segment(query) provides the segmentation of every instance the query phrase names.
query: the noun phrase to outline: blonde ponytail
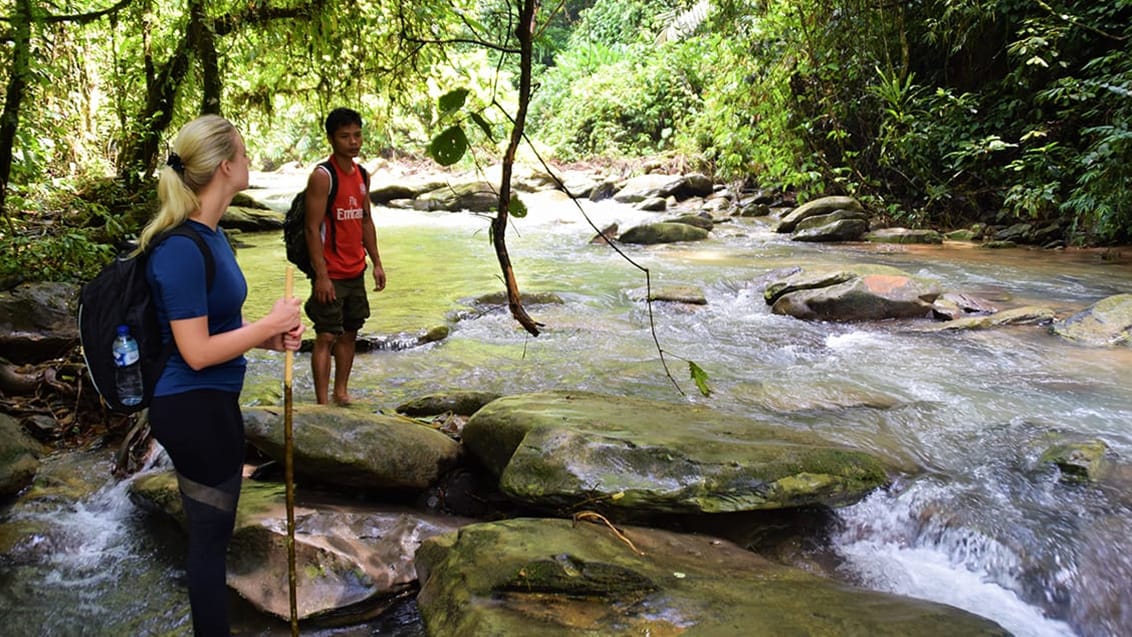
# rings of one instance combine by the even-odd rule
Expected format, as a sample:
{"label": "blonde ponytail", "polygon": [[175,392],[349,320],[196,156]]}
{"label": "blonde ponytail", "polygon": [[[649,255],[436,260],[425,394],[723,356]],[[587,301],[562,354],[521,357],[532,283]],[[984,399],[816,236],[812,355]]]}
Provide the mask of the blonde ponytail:
{"label": "blonde ponytail", "polygon": [[217,115],[204,115],[189,122],[182,127],[172,145],[166,165],[160,171],[157,192],[161,203],[159,211],[143,230],[139,239],[139,251],[143,251],[152,239],[165,230],[181,224],[200,207],[199,193],[211,180],[221,162],[235,158],[237,133],[235,127],[227,120]]}

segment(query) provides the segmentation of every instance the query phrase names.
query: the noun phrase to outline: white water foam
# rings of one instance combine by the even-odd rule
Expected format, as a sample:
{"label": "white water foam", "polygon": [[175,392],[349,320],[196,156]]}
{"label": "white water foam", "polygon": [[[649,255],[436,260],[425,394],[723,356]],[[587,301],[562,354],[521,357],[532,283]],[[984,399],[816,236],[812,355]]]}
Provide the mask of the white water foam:
{"label": "white water foam", "polygon": [[1040,608],[1026,602],[1006,586],[1014,556],[1004,547],[987,537],[962,529],[951,529],[944,533],[920,533],[925,525],[913,514],[914,504],[879,493],[858,504],[841,511],[846,527],[844,532],[834,539],[836,549],[846,560],[845,567],[867,588],[948,604],[994,621],[1017,637],[1071,637],[1075,634],[1067,623],[1047,618]]}
{"label": "white water foam", "polygon": [[861,331],[852,331],[845,333],[828,335],[825,340],[826,346],[834,350],[851,350],[873,348],[891,348],[892,336],[880,333]]}
{"label": "white water foam", "polygon": [[969,571],[953,563],[948,556],[930,547],[906,547],[895,544],[870,541],[860,541],[839,548],[848,563],[866,587],[947,604],[960,608],[995,621],[1017,637],[1070,637],[1075,635],[1066,623],[1045,618],[1040,610],[1024,602],[1015,593],[988,581],[986,574]]}
{"label": "white water foam", "polygon": [[135,511],[126,494],[129,482],[108,483],[85,501],[76,502],[70,512],[62,511],[49,516],[57,537],[51,559],[57,568],[48,577],[54,584],[69,586],[88,586],[97,581],[116,577],[114,570],[105,567],[133,554],[128,535],[128,519]]}

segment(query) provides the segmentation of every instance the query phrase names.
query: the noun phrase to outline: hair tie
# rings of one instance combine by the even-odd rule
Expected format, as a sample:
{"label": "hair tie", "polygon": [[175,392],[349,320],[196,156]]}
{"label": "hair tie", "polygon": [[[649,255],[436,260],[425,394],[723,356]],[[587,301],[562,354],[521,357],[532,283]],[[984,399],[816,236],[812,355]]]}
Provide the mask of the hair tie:
{"label": "hair tie", "polygon": [[179,155],[175,152],[171,152],[167,159],[166,165],[172,168],[174,171],[183,176],[185,169],[185,167]]}

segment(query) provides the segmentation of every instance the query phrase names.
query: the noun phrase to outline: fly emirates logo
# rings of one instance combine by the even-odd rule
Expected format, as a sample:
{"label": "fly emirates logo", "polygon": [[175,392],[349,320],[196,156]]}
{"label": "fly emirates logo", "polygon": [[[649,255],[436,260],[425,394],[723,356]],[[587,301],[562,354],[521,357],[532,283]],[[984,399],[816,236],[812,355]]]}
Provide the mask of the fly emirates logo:
{"label": "fly emirates logo", "polygon": [[363,218],[364,210],[360,205],[357,197],[353,196],[349,196],[348,201],[348,207],[336,209],[336,221],[359,220]]}

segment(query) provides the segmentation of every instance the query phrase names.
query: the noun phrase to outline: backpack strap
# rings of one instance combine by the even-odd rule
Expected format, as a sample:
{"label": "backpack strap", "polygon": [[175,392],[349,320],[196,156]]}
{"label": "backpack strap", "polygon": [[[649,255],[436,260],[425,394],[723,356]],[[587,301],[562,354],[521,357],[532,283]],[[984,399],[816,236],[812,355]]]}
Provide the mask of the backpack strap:
{"label": "backpack strap", "polygon": [[[211,250],[197,231],[189,226],[187,221],[160,234],[155,240],[150,243],[146,253],[169,237],[174,236],[183,236],[189,238],[196,244],[204,259],[206,278],[206,290],[211,291],[215,276],[216,267],[214,257]],[[162,367],[177,348],[175,339],[171,338],[169,342],[164,344],[161,355]],[[218,228],[222,235],[224,230]]]}
{"label": "backpack strap", "polygon": [[[333,203],[338,187],[337,178],[335,168],[332,163],[333,159],[328,159],[319,164],[328,174],[330,178],[330,186],[328,194],[328,206]],[[364,166],[356,163],[355,166],[361,172],[367,191],[370,185],[370,175]]]}
{"label": "backpack strap", "polygon": [[330,239],[329,243],[330,249],[337,253],[336,232],[335,220],[334,215],[330,214],[337,193],[338,185],[336,170],[332,163],[333,159],[328,159],[318,165],[328,174],[329,182],[327,201],[324,216],[324,221]]}
{"label": "backpack strap", "polygon": [[[183,236],[189,238],[196,244],[204,259],[206,278],[206,284],[207,290],[211,291],[212,286],[215,276],[215,261],[211,250],[197,231],[193,229],[185,222],[173,228],[166,230],[154,241],[150,243],[150,249],[172,236]],[[224,230],[219,230],[222,234]]]}
{"label": "backpack strap", "polygon": [[327,203],[329,211],[329,206],[332,205],[337,193],[338,183],[336,171],[332,159],[328,159],[318,164],[322,169],[327,172],[330,180]]}

